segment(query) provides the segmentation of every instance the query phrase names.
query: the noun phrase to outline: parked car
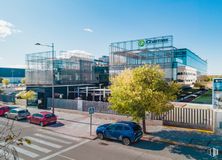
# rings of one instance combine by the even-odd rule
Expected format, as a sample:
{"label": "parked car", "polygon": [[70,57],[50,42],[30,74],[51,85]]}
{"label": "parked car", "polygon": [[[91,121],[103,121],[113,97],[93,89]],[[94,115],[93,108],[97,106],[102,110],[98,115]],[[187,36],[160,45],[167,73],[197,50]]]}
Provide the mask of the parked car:
{"label": "parked car", "polygon": [[4,116],[6,112],[7,112],[11,109],[7,106],[0,106],[0,116]]}
{"label": "parked car", "polygon": [[99,139],[103,139],[105,138],[122,141],[123,144],[125,145],[129,145],[132,143],[136,142],[140,140],[143,134],[141,127],[137,123],[129,121],[121,121],[116,123],[110,124],[105,124],[98,127],[96,131],[97,136]]}
{"label": "parked car", "polygon": [[56,115],[50,112],[42,111],[44,112],[36,113],[32,114],[34,115],[28,116],[28,120],[31,124],[32,123],[38,124],[43,127],[44,126],[49,124],[56,123],[57,121],[57,117],[55,116]]}
{"label": "parked car", "polygon": [[29,117],[30,113],[27,109],[19,108],[14,108],[16,109],[12,109],[5,113],[5,117],[8,118],[16,120],[19,120],[27,118],[28,115]]}

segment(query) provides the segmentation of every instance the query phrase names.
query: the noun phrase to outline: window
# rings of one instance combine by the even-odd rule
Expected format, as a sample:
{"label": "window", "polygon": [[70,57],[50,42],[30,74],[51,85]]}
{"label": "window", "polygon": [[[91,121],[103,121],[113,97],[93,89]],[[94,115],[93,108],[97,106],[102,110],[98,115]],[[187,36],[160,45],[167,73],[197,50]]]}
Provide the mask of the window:
{"label": "window", "polygon": [[142,128],[138,125],[134,125],[136,126],[133,126],[133,130],[136,131],[140,131],[141,129]]}
{"label": "window", "polygon": [[222,129],[222,122],[219,122],[219,128]]}
{"label": "window", "polygon": [[27,112],[24,110],[21,111],[18,111],[19,114],[23,114]]}
{"label": "window", "polygon": [[119,125],[118,124],[115,128],[115,130],[121,130],[119,131],[123,130],[123,126]]}
{"label": "window", "polygon": [[17,113],[17,111],[15,110],[11,110],[10,113]]}
{"label": "window", "polygon": [[111,126],[107,127],[107,130],[111,131],[115,129],[115,125],[109,125]]}
{"label": "window", "polygon": [[36,113],[38,114],[33,114],[33,117],[40,118],[44,117],[43,116],[43,115]]}
{"label": "window", "polygon": [[129,130],[131,129],[127,126],[124,126],[124,130]]}
{"label": "window", "polygon": [[45,116],[46,118],[50,118],[56,116],[53,114],[46,114]]}

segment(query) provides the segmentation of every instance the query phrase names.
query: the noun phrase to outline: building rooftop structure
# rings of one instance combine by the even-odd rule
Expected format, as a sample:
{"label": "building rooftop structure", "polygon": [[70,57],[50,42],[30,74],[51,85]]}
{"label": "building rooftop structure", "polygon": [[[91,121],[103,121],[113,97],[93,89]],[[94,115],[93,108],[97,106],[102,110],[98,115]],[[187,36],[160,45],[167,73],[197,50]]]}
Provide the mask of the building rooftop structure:
{"label": "building rooftop structure", "polygon": [[54,84],[57,85],[83,84],[97,83],[96,82],[96,81],[93,70],[94,57],[88,53],[77,50],[73,50],[75,51],[61,51],[52,61],[52,56],[51,52],[44,52],[28,54],[26,56],[26,62],[27,66],[26,71],[27,85],[51,85],[53,80],[53,75],[54,77]]}
{"label": "building rooftop structure", "polygon": [[198,55],[186,48],[178,49],[173,45],[173,38],[173,35],[163,36],[158,37],[141,39],[118,42],[110,43],[110,54],[109,71],[111,76],[119,73],[126,68],[132,68],[140,66],[146,64],[155,65],[159,65],[163,70],[165,74],[165,80],[173,81],[171,80],[182,82],[182,83],[192,85],[196,80],[198,75],[202,75],[207,73],[207,62],[198,56]]}

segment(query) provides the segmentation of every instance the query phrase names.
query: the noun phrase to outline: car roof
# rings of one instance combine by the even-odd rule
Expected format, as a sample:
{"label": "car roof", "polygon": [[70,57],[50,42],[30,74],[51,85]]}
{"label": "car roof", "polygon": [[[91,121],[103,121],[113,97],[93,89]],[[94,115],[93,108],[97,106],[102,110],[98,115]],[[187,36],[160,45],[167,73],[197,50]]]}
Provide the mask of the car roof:
{"label": "car roof", "polygon": [[53,114],[51,112],[45,111],[40,111],[42,112],[38,112],[43,115],[49,114]]}
{"label": "car roof", "polygon": [[11,110],[22,111],[24,110],[25,111],[28,109],[20,108],[16,108]]}
{"label": "car roof", "polygon": [[130,121],[118,121],[117,123],[122,124],[132,125],[130,126],[134,125],[139,125],[137,123]]}
{"label": "car roof", "polygon": [[7,107],[9,106],[0,106],[0,108]]}

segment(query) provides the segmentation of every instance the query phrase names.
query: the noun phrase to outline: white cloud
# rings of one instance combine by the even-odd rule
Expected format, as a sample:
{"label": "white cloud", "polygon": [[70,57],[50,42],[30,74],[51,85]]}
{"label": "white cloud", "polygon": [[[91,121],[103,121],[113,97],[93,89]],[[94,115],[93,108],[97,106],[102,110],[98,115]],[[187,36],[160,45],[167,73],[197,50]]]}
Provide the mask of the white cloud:
{"label": "white cloud", "polygon": [[0,67],[7,68],[26,68],[26,65],[18,64],[14,64],[16,65],[0,65]]}
{"label": "white cloud", "polygon": [[91,32],[92,34],[93,30],[90,28],[84,28],[83,31],[87,32]]}
{"label": "white cloud", "polygon": [[5,38],[13,34],[14,33],[18,33],[22,31],[20,30],[15,28],[14,25],[9,22],[2,20],[0,20],[0,38],[4,39]]}
{"label": "white cloud", "polygon": [[94,57],[93,54],[83,50],[71,50],[67,51],[64,51],[60,53],[60,58],[69,58],[76,57],[83,58],[92,59],[93,61]]}

